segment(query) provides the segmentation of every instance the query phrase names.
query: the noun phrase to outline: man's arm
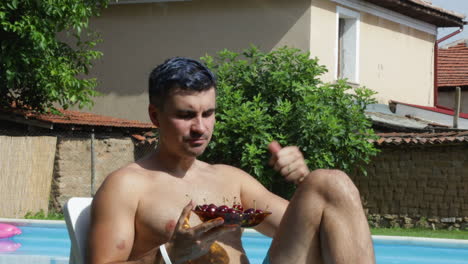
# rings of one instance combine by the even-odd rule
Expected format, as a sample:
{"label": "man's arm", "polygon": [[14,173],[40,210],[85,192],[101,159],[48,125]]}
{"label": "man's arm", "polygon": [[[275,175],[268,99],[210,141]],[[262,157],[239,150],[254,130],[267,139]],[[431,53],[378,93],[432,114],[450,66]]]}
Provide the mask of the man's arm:
{"label": "man's arm", "polygon": [[255,227],[256,230],[265,235],[270,237],[274,236],[284,214],[289,202],[286,200],[270,192],[259,182],[251,176],[244,172],[242,172],[241,189],[241,199],[244,210],[248,208],[253,208],[270,211],[273,213],[265,219],[261,224]]}
{"label": "man's arm", "polygon": [[[248,207],[252,207],[257,206],[257,208],[263,209],[267,206],[272,213],[264,222],[255,228],[258,231],[270,237],[273,237],[277,230],[288,205],[288,201],[270,192],[262,185],[248,174],[247,176],[242,178],[241,192],[241,196],[243,204]],[[274,140],[268,147],[272,155],[269,164],[285,178],[285,180],[299,184],[310,172],[306,164],[302,154],[298,148],[294,146],[290,146],[283,148]]]}
{"label": "man's arm", "polygon": [[[113,263],[127,260],[131,252],[134,241],[134,223],[139,199],[138,192],[139,188],[138,183],[138,177],[130,177],[133,173],[128,169],[123,169],[109,175],[103,183],[93,199],[91,215],[91,222],[88,247],[88,263],[95,264]],[[153,259],[155,254],[156,250],[153,254]]]}

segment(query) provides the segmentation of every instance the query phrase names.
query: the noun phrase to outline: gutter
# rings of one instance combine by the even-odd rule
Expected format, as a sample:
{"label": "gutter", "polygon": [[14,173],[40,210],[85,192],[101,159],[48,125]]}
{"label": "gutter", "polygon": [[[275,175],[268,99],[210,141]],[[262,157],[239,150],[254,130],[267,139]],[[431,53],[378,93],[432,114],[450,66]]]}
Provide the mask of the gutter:
{"label": "gutter", "polygon": [[[439,43],[440,43],[462,32],[463,31],[463,27],[462,25],[459,29],[454,32],[436,41],[434,45],[434,107],[452,111],[453,109],[438,105],[438,55]],[[468,22],[464,21],[464,25],[468,24],[466,23]]]}

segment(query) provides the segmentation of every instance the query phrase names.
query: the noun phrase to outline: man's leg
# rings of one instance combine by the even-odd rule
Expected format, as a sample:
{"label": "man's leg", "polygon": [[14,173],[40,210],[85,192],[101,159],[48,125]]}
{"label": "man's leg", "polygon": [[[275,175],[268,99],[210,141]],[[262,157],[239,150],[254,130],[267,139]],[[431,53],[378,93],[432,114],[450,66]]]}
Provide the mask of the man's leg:
{"label": "man's leg", "polygon": [[367,220],[364,214],[358,190],[346,174],[337,170],[316,170],[307,177],[299,185],[284,215],[278,231],[273,240],[270,250],[270,264],[334,263],[338,264],[345,263],[368,264],[375,263],[373,247]]}

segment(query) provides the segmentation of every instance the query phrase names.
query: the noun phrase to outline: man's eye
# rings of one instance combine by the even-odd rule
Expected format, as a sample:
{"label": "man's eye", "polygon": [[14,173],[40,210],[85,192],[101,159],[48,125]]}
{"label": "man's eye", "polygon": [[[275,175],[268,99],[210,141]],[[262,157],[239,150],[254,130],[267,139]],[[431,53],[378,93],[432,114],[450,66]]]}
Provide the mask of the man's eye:
{"label": "man's eye", "polygon": [[178,116],[177,114],[177,118],[182,119],[190,119],[192,116],[188,114],[179,114]]}
{"label": "man's eye", "polygon": [[215,112],[216,111],[210,111],[203,113],[202,117],[203,116],[204,117],[208,117],[212,116]]}

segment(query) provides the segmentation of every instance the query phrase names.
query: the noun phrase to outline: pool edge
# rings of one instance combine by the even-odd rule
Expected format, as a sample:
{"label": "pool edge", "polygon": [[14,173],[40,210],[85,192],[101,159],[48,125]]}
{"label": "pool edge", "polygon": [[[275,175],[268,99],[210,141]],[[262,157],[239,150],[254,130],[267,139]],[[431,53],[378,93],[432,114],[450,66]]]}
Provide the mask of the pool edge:
{"label": "pool edge", "polygon": [[3,223],[13,224],[14,225],[21,226],[40,225],[45,227],[58,228],[66,227],[66,224],[64,220],[46,220],[28,219],[24,219],[4,218],[0,218],[0,222]]}

